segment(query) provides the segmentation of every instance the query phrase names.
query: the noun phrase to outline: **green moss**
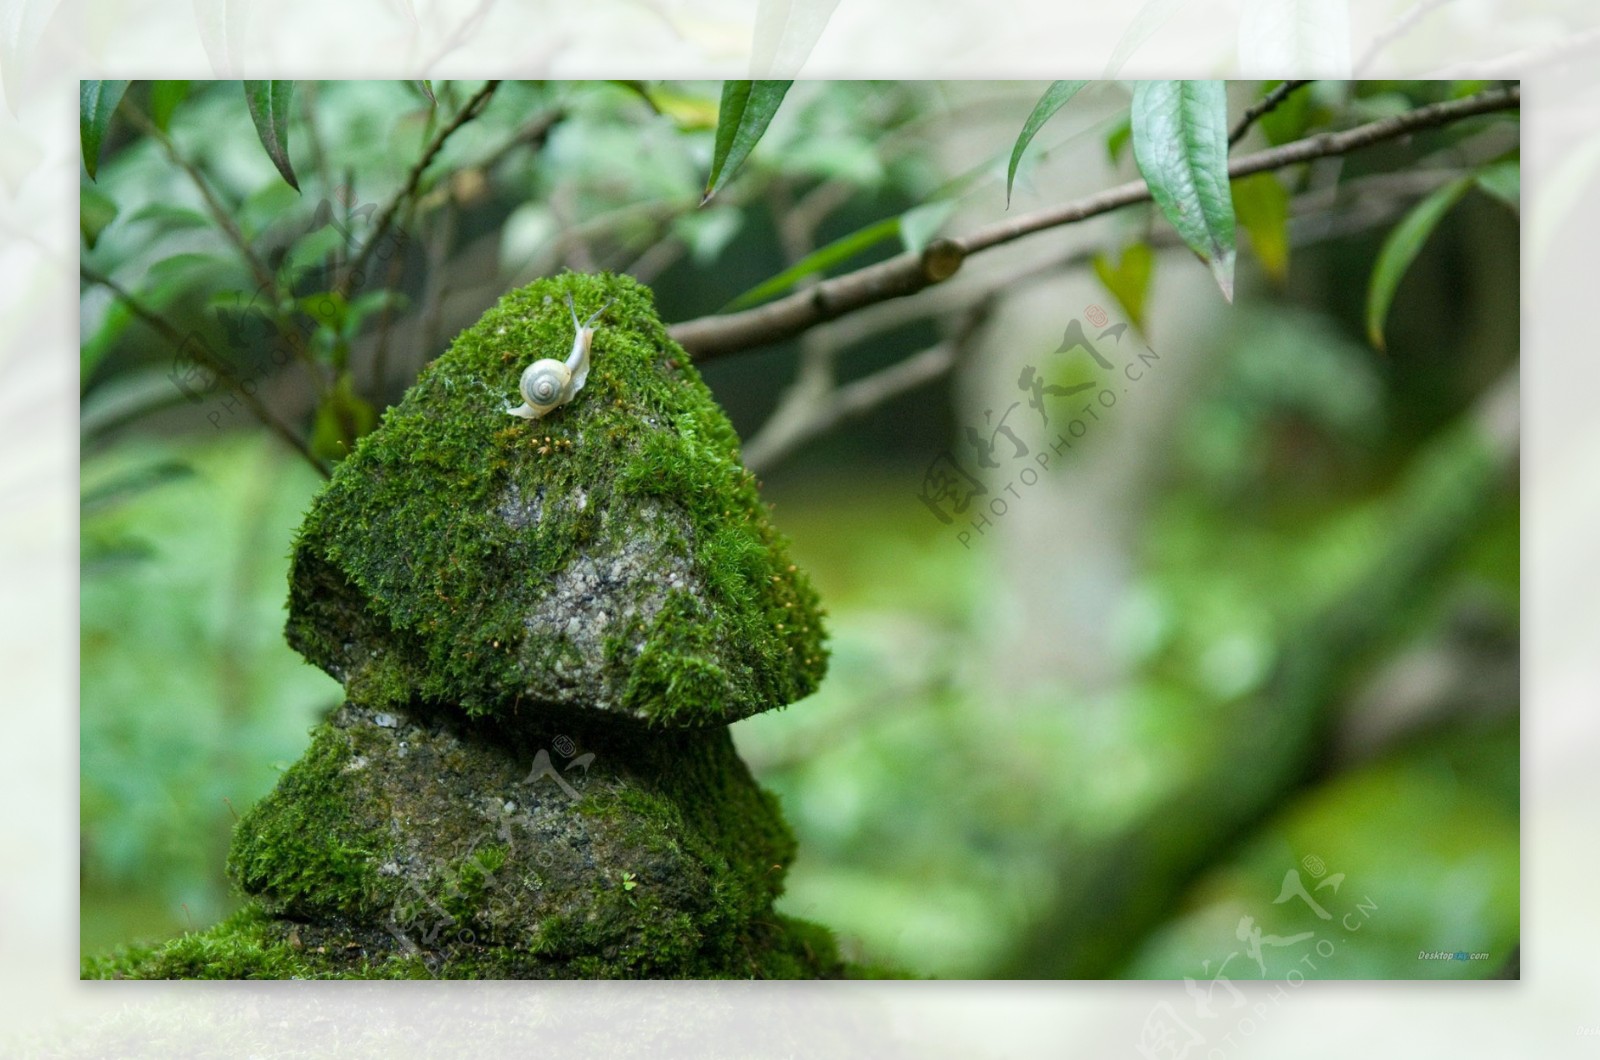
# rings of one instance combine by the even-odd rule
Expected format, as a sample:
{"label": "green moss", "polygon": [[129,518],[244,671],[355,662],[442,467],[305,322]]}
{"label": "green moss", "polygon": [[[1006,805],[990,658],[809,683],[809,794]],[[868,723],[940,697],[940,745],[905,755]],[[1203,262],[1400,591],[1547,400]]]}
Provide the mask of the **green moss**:
{"label": "green moss", "polygon": [[[751,779],[726,729],[652,731],[591,716],[565,719],[560,732],[463,719],[457,713],[392,714],[347,704],[314,733],[311,749],[239,824],[228,865],[240,888],[272,916],[342,930],[341,947],[354,935],[368,949],[413,948],[441,961],[458,946],[519,953],[532,974],[597,962],[609,976],[674,976],[744,962],[771,940],[750,935],[771,913],[796,846],[774,798]],[[529,767],[542,752],[578,797]],[[561,771],[551,746],[567,746],[571,763]]]}
{"label": "green moss", "polygon": [[393,900],[392,887],[385,887],[375,870],[393,846],[386,832],[371,826],[389,815],[383,788],[353,783],[365,760],[357,752],[357,737],[347,729],[325,724],[316,730],[309,750],[282,777],[277,787],[247,813],[236,829],[228,863],[229,873],[245,893],[261,898],[272,911],[297,916],[362,916]]}
{"label": "green moss", "polygon": [[[831,934],[818,925],[774,914],[752,923],[746,931],[699,951],[674,954],[676,963],[668,964],[631,951],[553,959],[523,948],[449,939],[434,950],[409,949],[391,937],[342,926],[327,928],[274,918],[253,904],[208,931],[187,934],[159,946],[132,946],[82,962],[80,975],[85,979],[148,979],[219,980],[274,979],[476,979],[621,978],[768,979],[835,978],[850,974],[851,968],[840,962]],[[661,937],[670,941],[670,930],[664,926]]]}
{"label": "green moss", "polygon": [[[813,691],[826,668],[820,612],[814,589],[792,563],[740,458],[738,437],[692,366],[655,315],[649,290],[624,277],[567,274],[511,292],[452,344],[336,472],[308,515],[296,545],[291,580],[289,640],[304,656],[345,682],[350,698],[377,707],[423,699],[480,715],[555,709],[599,709],[673,727],[716,725],[791,702]],[[522,369],[537,357],[565,357],[574,336],[564,296],[570,291],[582,313],[615,299],[597,326],[587,386],[571,402],[536,422],[506,416]]]}

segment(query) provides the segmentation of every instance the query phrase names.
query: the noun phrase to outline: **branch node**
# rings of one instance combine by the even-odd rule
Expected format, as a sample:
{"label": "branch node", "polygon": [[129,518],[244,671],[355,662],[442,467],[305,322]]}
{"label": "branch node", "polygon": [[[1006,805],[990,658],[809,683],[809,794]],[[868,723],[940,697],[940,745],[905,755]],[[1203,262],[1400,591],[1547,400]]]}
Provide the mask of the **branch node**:
{"label": "branch node", "polygon": [[967,252],[955,241],[948,239],[937,239],[928,244],[921,256],[921,268],[924,278],[930,283],[940,283],[954,275],[960,269]]}

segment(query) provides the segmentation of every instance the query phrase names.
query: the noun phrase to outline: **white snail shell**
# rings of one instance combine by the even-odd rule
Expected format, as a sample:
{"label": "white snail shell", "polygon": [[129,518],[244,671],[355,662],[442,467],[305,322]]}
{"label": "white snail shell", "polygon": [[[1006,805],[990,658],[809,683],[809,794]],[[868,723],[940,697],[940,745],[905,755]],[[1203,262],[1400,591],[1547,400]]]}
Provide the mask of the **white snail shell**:
{"label": "white snail shell", "polygon": [[537,419],[570,401],[583,388],[587,374],[587,357],[576,374],[562,360],[542,359],[534,362],[525,369],[520,380],[519,389],[529,413],[524,418]]}
{"label": "white snail shell", "polygon": [[585,386],[590,364],[590,353],[596,321],[609,305],[609,301],[583,322],[578,321],[570,293],[566,296],[576,332],[571,352],[565,361],[551,358],[537,360],[527,367],[521,375],[519,389],[525,403],[517,408],[506,408],[508,414],[535,421],[570,401]]}

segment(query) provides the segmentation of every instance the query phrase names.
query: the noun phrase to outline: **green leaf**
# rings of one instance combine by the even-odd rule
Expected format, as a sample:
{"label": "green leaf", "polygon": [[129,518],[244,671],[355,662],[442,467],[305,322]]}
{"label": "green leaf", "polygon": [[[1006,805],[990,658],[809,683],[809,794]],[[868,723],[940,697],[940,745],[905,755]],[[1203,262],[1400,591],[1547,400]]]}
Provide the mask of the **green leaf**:
{"label": "green leaf", "polygon": [[167,229],[205,228],[211,224],[209,219],[196,210],[164,202],[150,202],[127,217],[127,223],[154,222]]}
{"label": "green leaf", "polygon": [[[1276,107],[1261,117],[1256,126],[1261,129],[1269,144],[1276,146],[1299,139],[1308,131],[1315,116],[1314,91],[1316,85],[1303,87],[1291,93]],[[1280,81],[1263,81],[1261,96],[1264,96],[1279,85]]]}
{"label": "green leaf", "polygon": [[718,205],[708,209],[678,214],[672,221],[673,234],[686,245],[695,264],[703,268],[710,266],[738,234],[745,222],[744,211],[735,207]]}
{"label": "green leaf", "polygon": [[156,80],[151,85],[149,105],[151,121],[163,132],[168,131],[172,116],[176,108],[187,96],[191,82],[187,80]]}
{"label": "green leaf", "polygon": [[80,494],[80,511],[83,516],[91,516],[124,503],[150,490],[175,481],[191,478],[195,473],[193,466],[181,460],[165,459],[120,473]]}
{"label": "green leaf", "polygon": [[797,74],[805,63],[838,5],[839,0],[757,0],[752,49],[751,72],[767,74],[778,72]]}
{"label": "green leaf", "polygon": [[85,168],[91,180],[95,181],[101,148],[115,111],[130,82],[126,81],[86,81],[80,81],[80,134]]}
{"label": "green leaf", "polygon": [[87,248],[93,249],[102,230],[116,218],[118,211],[116,204],[96,187],[90,184],[85,184],[80,186],[80,226]]}
{"label": "green leaf", "polygon": [[1472,184],[1472,177],[1462,177],[1436,190],[1416,206],[1391,231],[1379,253],[1369,285],[1366,314],[1368,336],[1373,345],[1380,349],[1385,349],[1383,326],[1396,291],[1410,266],[1439,222]]}
{"label": "green leaf", "polygon": [[954,199],[938,199],[913,208],[901,215],[899,233],[904,248],[913,253],[921,253],[953,214],[958,204]]}
{"label": "green leaf", "polygon": [[294,81],[243,81],[248,108],[263,147],[286,182],[298,192],[300,190],[288,156],[289,123]]}
{"label": "green leaf", "polygon": [[1154,256],[1149,246],[1141,241],[1126,246],[1115,265],[1106,254],[1097,254],[1093,263],[1096,274],[1139,332],[1146,332],[1144,312],[1145,302],[1153,272]]}
{"label": "green leaf", "polygon": [[330,462],[337,462],[347,456],[358,440],[376,426],[377,414],[371,405],[356,393],[352,376],[348,371],[341,373],[316,413],[310,442],[310,446],[316,455]]}
{"label": "green leaf", "polygon": [[1281,284],[1287,279],[1289,251],[1288,233],[1289,193],[1273,173],[1264,172],[1234,181],[1232,188],[1234,209],[1239,224],[1249,236],[1250,244],[1267,275],[1274,281]]}
{"label": "green leaf", "polygon": [[770,124],[792,81],[736,81],[730,80],[723,83],[712,164],[702,201],[702,205],[728,182],[753,149]]}
{"label": "green leaf", "polygon": [[899,237],[901,233],[902,217],[898,216],[876,222],[846,235],[807,255],[793,265],[740,295],[723,308],[723,312],[744,308],[786,291],[802,280],[840,264],[881,243]]}
{"label": "green leaf", "polygon": [[1227,167],[1227,124],[1225,84],[1219,81],[1141,81],[1135,86],[1132,109],[1132,138],[1135,160],[1159,208],[1186,242],[1209,266],[1226,299],[1232,300],[1235,257],[1234,216]]}
{"label": "green leaf", "polygon": [[748,307],[789,290],[802,280],[825,272],[874,247],[898,237],[907,251],[920,253],[954,212],[958,203],[952,200],[939,199],[911,209],[900,215],[875,222],[839,238],[806,256],[788,268],[743,293],[723,307],[724,312]]}
{"label": "green leaf", "polygon": [[387,310],[394,314],[404,312],[410,303],[406,295],[401,292],[384,289],[378,289],[358,296],[350,304],[345,318],[344,332],[347,337],[352,337],[359,333],[362,325],[369,316]]}
{"label": "green leaf", "polygon": [[1126,116],[1115,124],[1107,135],[1106,148],[1108,160],[1114,166],[1119,163],[1123,152],[1131,141],[1131,118]]}
{"label": "green leaf", "polygon": [[1011,199],[1014,180],[1019,163],[1027,147],[1042,126],[1083,87],[1089,82],[1085,80],[1054,81],[1040,98],[1025,122],[1011,153],[1007,174],[1006,197],[1008,208]]}
{"label": "green leaf", "polygon": [[1520,163],[1518,158],[1509,158],[1486,165],[1473,176],[1479,189],[1508,206],[1514,212],[1520,212]]}
{"label": "green leaf", "polygon": [[1133,52],[1171,17],[1188,0],[1149,0],[1140,9],[1119,40],[1100,80],[1112,80]]}

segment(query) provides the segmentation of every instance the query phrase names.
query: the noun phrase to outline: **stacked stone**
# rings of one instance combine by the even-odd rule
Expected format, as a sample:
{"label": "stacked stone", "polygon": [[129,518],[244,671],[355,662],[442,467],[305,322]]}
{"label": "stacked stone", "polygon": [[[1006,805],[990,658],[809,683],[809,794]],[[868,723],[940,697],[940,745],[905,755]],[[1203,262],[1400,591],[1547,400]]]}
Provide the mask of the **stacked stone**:
{"label": "stacked stone", "polygon": [[[656,315],[649,290],[624,277],[568,274],[513,291],[455,342],[342,464],[307,516],[294,547],[287,638],[300,653],[343,683],[347,702],[314,733],[310,750],[238,825],[228,870],[251,901],[243,912],[211,931],[92,965],[88,972],[128,977],[820,977],[841,971],[827,931],[773,912],[795,844],[773,798],[756,785],[731,744],[729,723],[809,695],[826,669],[818,599],[769,521],[731,425]],[[523,368],[535,358],[565,358],[573,339],[567,294],[583,316],[614,299],[597,324],[587,385],[569,403],[537,421],[507,416]]]}

